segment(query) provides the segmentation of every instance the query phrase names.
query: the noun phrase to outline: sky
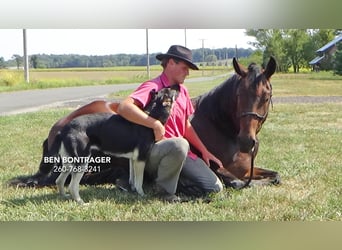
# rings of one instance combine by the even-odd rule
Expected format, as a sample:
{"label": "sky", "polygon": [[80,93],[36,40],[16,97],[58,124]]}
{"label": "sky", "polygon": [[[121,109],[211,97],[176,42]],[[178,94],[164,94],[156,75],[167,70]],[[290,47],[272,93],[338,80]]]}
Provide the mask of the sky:
{"label": "sky", "polygon": [[[37,54],[69,54],[92,55],[104,55],[124,53],[127,54],[143,54],[147,52],[146,39],[147,29],[26,29],[27,45],[27,51],[28,55]],[[254,48],[247,43],[255,38],[244,35],[246,29],[148,29],[148,48],[150,53],[166,52],[171,45],[175,44],[184,45],[191,49],[202,48],[202,41],[205,48],[215,49],[218,48],[233,48],[236,46],[239,48]],[[7,60],[11,59],[14,54],[23,55],[23,29],[0,29],[0,56]]]}

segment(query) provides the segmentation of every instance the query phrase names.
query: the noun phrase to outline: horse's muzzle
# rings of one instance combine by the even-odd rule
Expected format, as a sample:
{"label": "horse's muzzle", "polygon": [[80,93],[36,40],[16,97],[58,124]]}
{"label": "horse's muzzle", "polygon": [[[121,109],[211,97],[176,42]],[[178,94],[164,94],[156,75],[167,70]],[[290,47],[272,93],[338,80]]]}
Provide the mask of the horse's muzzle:
{"label": "horse's muzzle", "polygon": [[238,139],[238,143],[240,148],[240,152],[244,153],[248,153],[252,151],[256,144],[256,139],[251,136],[239,136]]}

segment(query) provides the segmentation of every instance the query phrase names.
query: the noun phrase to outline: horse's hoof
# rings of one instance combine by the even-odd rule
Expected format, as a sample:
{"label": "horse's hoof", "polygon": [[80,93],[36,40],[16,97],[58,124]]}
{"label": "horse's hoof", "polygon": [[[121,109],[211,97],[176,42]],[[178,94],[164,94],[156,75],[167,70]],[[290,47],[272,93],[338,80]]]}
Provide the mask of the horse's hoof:
{"label": "horse's hoof", "polygon": [[230,182],[229,181],[229,186],[235,189],[240,189],[244,187],[245,186],[245,182],[241,180],[237,179],[234,180]]}
{"label": "horse's hoof", "polygon": [[277,174],[273,180],[272,179],[271,184],[276,185],[280,185],[281,183],[281,178],[279,174]]}

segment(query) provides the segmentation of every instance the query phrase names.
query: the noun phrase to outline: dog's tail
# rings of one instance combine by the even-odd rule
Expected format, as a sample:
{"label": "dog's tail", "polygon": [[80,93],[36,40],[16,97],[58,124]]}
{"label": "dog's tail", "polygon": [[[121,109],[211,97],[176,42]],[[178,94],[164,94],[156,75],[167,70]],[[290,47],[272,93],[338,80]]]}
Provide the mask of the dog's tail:
{"label": "dog's tail", "polygon": [[35,174],[26,176],[22,176],[16,177],[8,181],[8,186],[23,187],[39,187],[50,186],[55,185],[55,181],[59,174],[57,171],[51,171],[56,166],[56,162],[54,162],[54,159],[57,159],[59,150],[61,145],[61,135],[57,134],[49,151],[48,146],[48,139],[44,140],[42,147],[43,151],[41,161],[39,165],[39,170]]}

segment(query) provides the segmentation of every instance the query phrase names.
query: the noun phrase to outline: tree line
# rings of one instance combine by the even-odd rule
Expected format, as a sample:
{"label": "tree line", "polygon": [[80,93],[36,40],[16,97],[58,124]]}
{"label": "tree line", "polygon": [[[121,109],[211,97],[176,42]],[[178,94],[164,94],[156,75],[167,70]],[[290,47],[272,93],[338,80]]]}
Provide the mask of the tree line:
{"label": "tree line", "polygon": [[[246,29],[245,34],[256,39],[249,44],[255,49],[233,48],[223,48],[217,49],[201,48],[192,50],[194,62],[203,65],[222,63],[226,60],[230,59],[235,56],[240,59],[248,57],[250,61],[260,64],[267,62],[270,56],[274,56],[277,61],[277,72],[287,72],[291,71],[298,73],[301,68],[310,68],[309,62],[317,56],[316,51],[342,33],[342,29]],[[59,55],[36,54],[29,56],[30,68],[50,68],[97,67],[132,66],[146,66],[147,62],[147,54],[122,54],[99,56],[91,56],[71,54]],[[335,73],[342,74],[341,70],[342,60],[342,47],[341,43],[336,45],[337,49],[336,53],[327,55],[322,62],[320,66],[320,70],[334,70]],[[13,55],[11,60],[6,61],[0,56],[0,67],[21,67],[23,61],[21,55]],[[149,59],[150,65],[154,65],[159,64],[155,57],[157,53],[149,54]]]}
{"label": "tree line", "polygon": [[[57,55],[49,54],[35,54],[29,56],[30,67],[35,69],[52,68],[72,68],[76,67],[79,68],[88,67],[88,68],[97,67],[132,66],[147,66],[147,54],[121,54],[97,56],[97,55],[90,56],[86,55],[70,54]],[[193,56],[193,62],[201,64],[209,64],[224,60],[228,60],[235,56],[242,57],[248,57],[255,51],[249,47],[248,49],[242,48],[223,48],[217,49],[201,48],[192,50]],[[20,68],[23,64],[23,57],[15,53],[10,60],[6,61],[0,59],[0,67],[15,67]],[[149,59],[150,65],[156,65],[160,63],[156,58],[157,53],[149,54]]]}
{"label": "tree line", "polygon": [[[287,72],[292,68],[294,73],[298,73],[301,68],[306,68],[310,67],[308,63],[318,55],[315,52],[326,44],[334,39],[337,35],[341,34],[342,30],[334,29],[246,29],[246,35],[254,37],[256,41],[250,44],[256,49],[256,54],[259,55],[259,62],[266,62],[271,55],[276,58],[278,66],[278,71],[283,72]],[[342,52],[339,52],[341,45],[337,46],[337,53],[334,55],[327,55],[325,59],[320,66],[322,70],[332,70],[337,71],[337,65],[341,64],[339,57],[336,56]]]}

